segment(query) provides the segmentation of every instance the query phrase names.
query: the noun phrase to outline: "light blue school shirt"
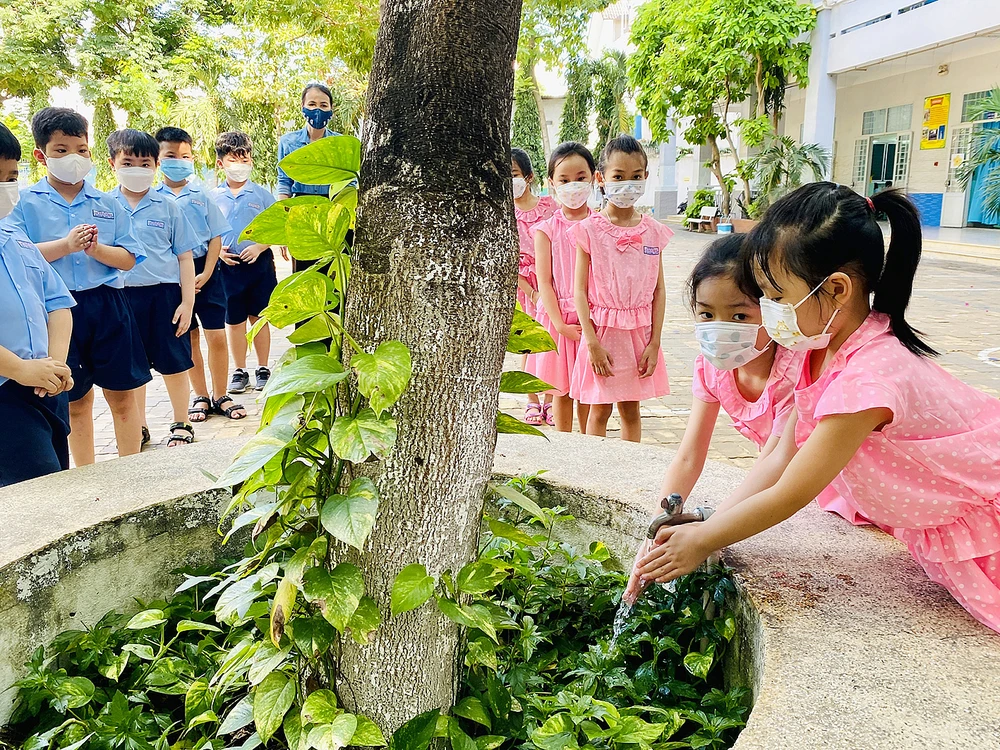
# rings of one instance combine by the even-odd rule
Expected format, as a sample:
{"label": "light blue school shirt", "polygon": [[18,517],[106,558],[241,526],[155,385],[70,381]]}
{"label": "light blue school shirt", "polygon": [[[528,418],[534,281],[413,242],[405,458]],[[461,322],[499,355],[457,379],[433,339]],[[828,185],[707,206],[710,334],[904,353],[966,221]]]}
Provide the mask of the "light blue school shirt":
{"label": "light blue school shirt", "polygon": [[220,185],[211,191],[211,195],[230,225],[230,230],[223,235],[222,245],[229,248],[230,252],[237,253],[255,243],[251,240],[238,241],[239,236],[257,215],[276,202],[274,196],[265,188],[249,180],[237,195],[233,194],[225,180]]}
{"label": "light blue school shirt", "polygon": [[[277,184],[277,194],[290,196],[300,194],[329,196],[329,185],[311,185],[292,180],[279,166],[277,170],[278,177]],[[286,156],[296,150],[311,143],[307,126],[300,130],[289,132],[280,137],[278,147],[278,163]],[[340,134],[327,128],[323,137],[336,136]]]}
{"label": "light blue school shirt", "polygon": [[[48,356],[48,314],[56,310],[70,308],[76,304],[62,279],[23,232],[8,224],[0,223],[0,322],[0,344],[23,360],[40,359]],[[0,386],[9,379],[0,376]],[[8,425],[7,429],[17,429],[16,425]]]}
{"label": "light blue school shirt", "polygon": [[[146,253],[141,243],[133,234],[130,216],[113,197],[100,191],[86,182],[71,203],[67,203],[44,178],[37,183],[21,191],[19,202],[6,220],[21,231],[35,244],[66,238],[72,228],[80,224],[90,224],[98,226],[98,242],[104,245],[122,247],[134,256],[137,266],[145,259]],[[79,251],[53,261],[52,265],[70,291],[84,291],[104,285],[122,289],[124,272],[106,265]]]}
{"label": "light blue school shirt", "polygon": [[125,287],[139,287],[165,283],[180,284],[180,276],[177,256],[193,250],[199,243],[194,229],[184,216],[176,202],[149,189],[133,209],[119,187],[110,193],[131,217],[133,233],[146,250],[147,260],[125,274]]}
{"label": "light blue school shirt", "polygon": [[200,258],[207,255],[209,241],[216,237],[220,237],[232,228],[210,194],[198,186],[186,183],[179,194],[175,194],[171,188],[164,183],[160,183],[154,190],[159,194],[174,199],[195,232],[200,244],[193,251],[193,258]]}

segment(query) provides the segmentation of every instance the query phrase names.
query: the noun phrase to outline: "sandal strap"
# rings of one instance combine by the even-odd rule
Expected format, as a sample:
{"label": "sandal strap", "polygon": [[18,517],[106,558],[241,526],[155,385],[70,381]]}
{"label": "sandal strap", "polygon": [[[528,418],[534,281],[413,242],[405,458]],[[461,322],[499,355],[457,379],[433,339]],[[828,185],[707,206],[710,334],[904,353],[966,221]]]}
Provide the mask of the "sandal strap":
{"label": "sandal strap", "polygon": [[[230,416],[231,412],[237,410],[245,410],[245,407],[241,404],[235,403],[233,399],[228,395],[225,395],[214,401],[213,408],[219,412],[227,416]],[[230,405],[226,407],[222,405],[228,402]]]}
{"label": "sandal strap", "polygon": [[188,432],[192,438],[194,435],[194,431],[193,427],[190,423],[184,422],[175,422],[170,425],[169,430],[170,432],[174,432],[176,430],[182,430]]}
{"label": "sandal strap", "polygon": [[203,403],[211,407],[212,403],[211,399],[206,396],[195,396],[192,401],[192,407],[200,403]]}

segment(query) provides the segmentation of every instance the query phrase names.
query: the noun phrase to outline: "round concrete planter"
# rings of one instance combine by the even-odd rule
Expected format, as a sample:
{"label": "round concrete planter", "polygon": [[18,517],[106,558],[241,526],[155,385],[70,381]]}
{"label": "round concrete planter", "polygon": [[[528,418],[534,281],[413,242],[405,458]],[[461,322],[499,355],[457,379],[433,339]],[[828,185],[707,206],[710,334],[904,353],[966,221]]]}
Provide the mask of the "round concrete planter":
{"label": "round concrete planter", "polygon": [[[1000,746],[1000,637],[974,621],[939,587],[929,582],[897,541],[873,529],[857,529],[811,506],[780,526],[737,546],[726,555],[739,576],[739,637],[726,659],[729,680],[751,687],[756,705],[735,750],[830,750],[991,749]],[[228,499],[198,468],[218,475],[242,441],[216,441],[103,463],[0,490],[0,692],[0,725],[9,713],[14,694],[9,689],[33,650],[63,630],[93,623],[108,610],[136,610],[135,599],[167,595],[179,581],[170,571],[181,566],[207,563],[219,558],[218,514]],[[630,560],[656,502],[655,492],[672,453],[663,449],[557,433],[551,439],[500,436],[494,469],[501,476],[548,470],[541,480],[543,502],[567,506],[578,519],[574,533],[584,540],[601,538],[622,561]],[[741,471],[710,463],[689,504],[715,505],[742,479]]]}

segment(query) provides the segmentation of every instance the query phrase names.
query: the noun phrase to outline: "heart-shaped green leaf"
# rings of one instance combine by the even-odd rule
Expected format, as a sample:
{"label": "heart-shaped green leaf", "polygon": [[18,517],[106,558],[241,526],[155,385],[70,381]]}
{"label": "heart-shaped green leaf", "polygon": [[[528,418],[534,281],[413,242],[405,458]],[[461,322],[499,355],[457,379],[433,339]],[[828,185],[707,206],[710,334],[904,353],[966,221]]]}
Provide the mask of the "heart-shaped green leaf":
{"label": "heart-shaped green leaf", "polygon": [[382,458],[391,450],[395,443],[397,435],[396,422],[387,414],[383,413],[379,418],[371,408],[365,408],[355,417],[341,417],[336,420],[330,434],[330,442],[337,456],[354,463],[364,462],[372,455]]}
{"label": "heart-shaped green leaf", "polygon": [[314,185],[328,185],[348,177],[355,178],[360,171],[361,159],[361,142],[356,137],[343,135],[322,138],[292,152],[280,161],[279,166],[293,180]]}
{"label": "heart-shaped green leaf", "polygon": [[324,503],[321,514],[321,523],[324,529],[337,539],[359,550],[363,547],[374,526],[378,507],[378,492],[371,480],[366,477],[359,477],[351,482],[346,495],[334,495]]}
{"label": "heart-shaped green leaf", "polygon": [[520,310],[515,310],[511,326],[506,351],[517,354],[534,354],[556,350],[556,345],[551,335],[541,324]]}
{"label": "heart-shaped green leaf", "polygon": [[503,434],[522,434],[536,436],[546,437],[544,433],[536,428],[523,422],[512,416],[502,412],[498,412],[496,419],[496,428],[498,433]]}
{"label": "heart-shaped green leaf", "polygon": [[327,390],[347,378],[349,374],[342,364],[334,358],[326,355],[309,355],[284,365],[273,374],[264,390],[264,395],[270,397],[286,393],[309,394]]}
{"label": "heart-shaped green leaf", "polygon": [[386,341],[379,345],[373,354],[362,353],[353,356],[350,365],[358,373],[358,387],[362,394],[369,398],[371,407],[378,416],[395,403],[406,388],[412,373],[412,363],[409,349],[400,341]]}
{"label": "heart-shaped green leaf", "polygon": [[411,564],[403,569],[396,578],[393,585],[391,595],[391,612],[393,616],[418,608],[431,598],[434,592],[435,579],[427,573],[426,568],[420,564]]}
{"label": "heart-shaped green leaf", "polygon": [[278,283],[272,293],[267,307],[261,312],[261,316],[279,329],[312,317],[335,306],[338,300],[333,280],[324,274],[314,270],[308,270],[295,273]]}
{"label": "heart-shaped green leaf", "polygon": [[283,200],[275,203],[254,217],[250,224],[244,229],[239,238],[240,241],[251,240],[257,243],[272,245],[287,245],[287,230],[286,225],[290,209],[296,206],[311,205],[328,205],[328,200],[323,196],[315,195],[304,195]]}
{"label": "heart-shaped green leaf", "polygon": [[282,672],[272,672],[257,686],[253,693],[253,714],[255,726],[262,740],[266,744],[281,725],[284,717],[294,701],[296,690],[295,682]]}
{"label": "heart-shaped green leaf", "polygon": [[536,377],[527,373],[519,371],[506,371],[501,374],[500,391],[506,393],[530,394],[543,393],[553,389],[550,385]]}
{"label": "heart-shaped green leaf", "polygon": [[328,201],[321,205],[294,206],[290,209],[286,228],[288,249],[292,256],[299,260],[313,260],[325,257],[339,251],[344,241],[351,222],[351,211],[344,206]]}
{"label": "heart-shaped green leaf", "polygon": [[348,625],[353,639],[361,645],[366,645],[372,632],[378,628],[382,621],[382,617],[374,600],[364,595],[361,599],[358,607]]}

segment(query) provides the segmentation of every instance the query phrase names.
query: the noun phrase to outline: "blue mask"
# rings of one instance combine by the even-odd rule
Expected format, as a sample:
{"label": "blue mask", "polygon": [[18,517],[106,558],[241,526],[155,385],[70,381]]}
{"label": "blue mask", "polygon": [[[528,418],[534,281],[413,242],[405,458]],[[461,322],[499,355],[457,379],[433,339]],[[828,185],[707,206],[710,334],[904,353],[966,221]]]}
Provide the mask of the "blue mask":
{"label": "blue mask", "polygon": [[183,182],[195,173],[193,162],[185,159],[168,158],[161,161],[160,166],[160,170],[164,176],[175,182]]}
{"label": "blue mask", "polygon": [[332,111],[315,108],[302,108],[302,112],[310,126],[317,130],[324,129],[332,117]]}

